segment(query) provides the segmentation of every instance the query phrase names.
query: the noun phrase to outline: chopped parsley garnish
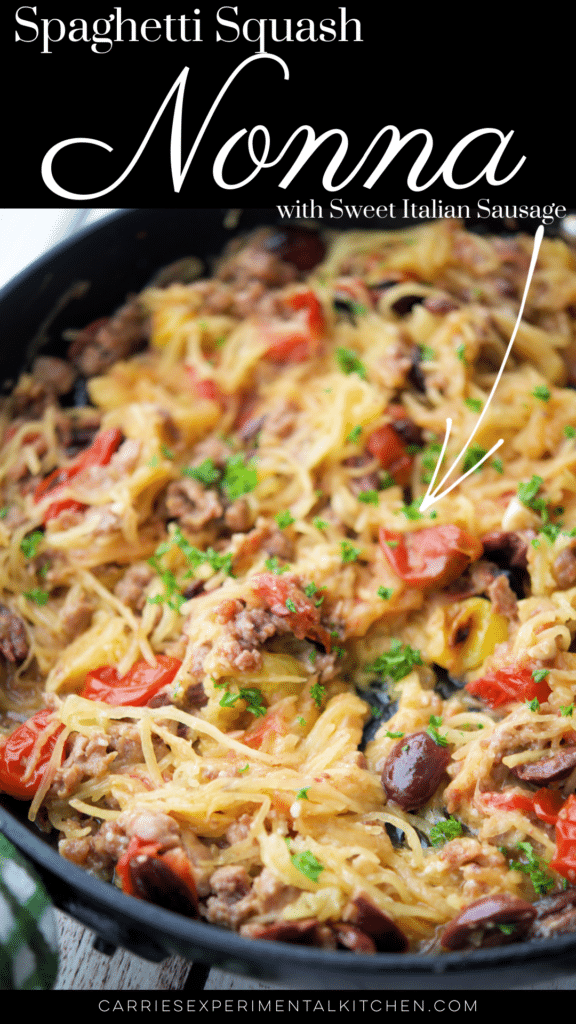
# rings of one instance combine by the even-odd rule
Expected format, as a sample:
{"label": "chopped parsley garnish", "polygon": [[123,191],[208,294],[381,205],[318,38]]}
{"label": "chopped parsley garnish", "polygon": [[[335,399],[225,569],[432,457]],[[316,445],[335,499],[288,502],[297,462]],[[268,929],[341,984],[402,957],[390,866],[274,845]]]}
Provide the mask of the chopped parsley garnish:
{"label": "chopped parsley garnish", "polygon": [[420,652],[394,638],[388,651],[379,655],[374,662],[368,664],[364,667],[364,671],[377,674],[385,678],[390,678],[393,682],[398,682],[410,673],[415,665],[423,665]]}
{"label": "chopped parsley garnish", "polygon": [[296,795],[296,799],[300,799],[300,800],[304,799],[307,800],[309,799],[307,795],[309,787],[308,785],[308,787],[304,787],[297,792]]}
{"label": "chopped parsley garnish", "polygon": [[221,471],[214,463],[212,459],[207,459],[197,466],[191,467],[187,467],[182,470],[182,475],[195,479],[206,487],[208,487],[219,482],[221,475]]}
{"label": "chopped parsley garnish", "polygon": [[302,716],[298,716],[296,720],[300,727],[305,727],[306,723],[306,721]]}
{"label": "chopped parsley garnish", "polygon": [[440,845],[453,839],[461,835],[463,831],[463,826],[459,820],[452,816],[447,819],[437,822],[430,831],[429,836],[430,840],[434,846]]}
{"label": "chopped parsley garnish", "polygon": [[327,521],[323,520],[319,517],[315,517],[313,520],[313,526],[317,529],[322,531],[326,529],[329,525]]}
{"label": "chopped parsley garnish", "polygon": [[290,859],[295,868],[311,880],[316,883],[320,875],[324,868],[311,851],[306,850],[301,853],[292,855]]}
{"label": "chopped parsley garnish", "polygon": [[390,600],[394,592],[391,588],[385,588],[384,586],[380,586],[377,592],[379,597],[385,600]]}
{"label": "chopped parsley garnish", "polygon": [[569,705],[564,705],[559,708],[561,716],[566,717],[572,717],[574,710],[574,702]]}
{"label": "chopped parsley garnish", "polygon": [[280,529],[284,529],[291,525],[296,521],[289,510],[285,510],[278,513],[275,518],[277,524]]}
{"label": "chopped parsley garnish", "polygon": [[[396,732],[387,731],[385,735],[387,736],[385,737],[392,739],[396,739],[403,738],[405,734],[403,734],[405,733],[400,731]],[[374,710],[373,708],[373,712],[374,714]]]}
{"label": "chopped parsley garnish", "polygon": [[250,711],[256,717],[260,717],[265,716],[267,709],[263,702],[261,690],[255,688],[240,688],[238,694],[234,694],[227,690],[222,697],[220,701],[220,706],[225,707],[234,707],[236,703],[239,699],[246,701],[246,710]]}
{"label": "chopped parsley garnish", "polygon": [[397,484],[393,476],[384,470],[385,471],[380,471],[379,476],[380,490],[385,490]]}
{"label": "chopped parsley garnish", "polygon": [[[463,468],[465,472],[476,467],[478,463],[482,460],[487,453],[487,450],[476,444],[472,444],[465,454],[463,462]],[[477,472],[481,471],[482,467],[478,465]]]}
{"label": "chopped parsley garnish", "polygon": [[222,554],[211,548],[203,551],[192,545],[184,536],[178,526],[166,541],[159,545],[154,554],[148,560],[148,564],[156,571],[164,586],[164,594],[148,598],[149,603],[156,604],[165,603],[174,610],[179,612],[186,599],[181,592],[181,585],[178,581],[173,571],[165,567],[161,559],[175,544],[182,552],[190,569],[186,575],[188,579],[198,567],[204,564],[208,564],[214,573],[223,571],[228,575],[232,575],[232,553]]}
{"label": "chopped parsley garnish", "polygon": [[551,396],[551,393],[548,387],[544,385],[537,385],[532,392],[532,396],[544,402],[548,402]]}
{"label": "chopped parsley garnish", "polygon": [[227,460],[222,481],[222,487],[225,491],[228,498],[232,501],[251,491],[256,487],[258,482],[257,472],[252,459],[247,463],[245,463],[243,454],[239,453],[232,456]]}
{"label": "chopped parsley garnish", "polygon": [[9,506],[3,506],[0,510],[0,519],[4,519],[7,515],[9,510]]}
{"label": "chopped parsley garnish", "polygon": [[315,683],[310,689],[310,694],[315,703],[318,708],[321,708],[323,699],[324,699],[326,692],[325,687],[318,683]]}
{"label": "chopped parsley garnish", "polygon": [[280,565],[277,556],[273,556],[265,560],[265,566],[269,571],[274,573],[280,575],[290,570],[290,565]]}
{"label": "chopped parsley garnish", "polygon": [[42,541],[44,536],[41,531],[34,531],[33,533],[29,534],[22,539],[20,543],[20,549],[26,558],[33,558],[36,554],[39,546]]}
{"label": "chopped parsley garnish", "polygon": [[237,770],[239,774],[242,774],[246,772],[249,768],[249,764],[247,764],[242,768],[238,768]]}
{"label": "chopped parsley garnish", "polygon": [[518,862],[510,862],[510,869],[517,870],[529,875],[535,890],[539,895],[544,895],[550,891],[554,886],[554,879],[544,869],[534,851],[531,843],[527,842],[521,842],[517,844],[517,849],[521,850],[525,855],[527,859],[526,863]]}
{"label": "chopped parsley garnish", "polygon": [[361,492],[357,495],[359,501],[367,504],[371,504],[378,507],[379,501],[379,492],[376,490],[367,490]]}
{"label": "chopped parsley garnish", "polygon": [[464,343],[461,343],[456,349],[456,353],[459,360],[465,365],[467,365],[466,355],[465,353],[466,351]]}
{"label": "chopped parsley garnish", "polygon": [[363,429],[361,425],[355,425],[347,437],[347,442],[354,444],[358,442],[362,433]]}
{"label": "chopped parsley garnish", "polygon": [[432,361],[436,358],[436,354],[434,350],[430,347],[426,345],[419,345],[420,357],[422,362],[428,362]]}
{"label": "chopped parsley garnish", "polygon": [[48,602],[50,595],[49,591],[39,588],[35,588],[29,591],[25,591],[23,596],[37,605],[42,606]]}
{"label": "chopped parsley garnish", "polygon": [[483,404],[481,400],[472,398],[465,398],[465,404],[471,411],[476,412],[480,412],[482,408]]}
{"label": "chopped parsley garnish", "polygon": [[565,425],[564,430],[564,434],[566,438],[571,439],[576,438],[576,428],[571,425]]}
{"label": "chopped parsley garnish", "polygon": [[500,931],[505,935],[509,935],[513,934],[516,929],[516,924],[512,923],[498,923],[497,926]]}
{"label": "chopped parsley garnish", "polygon": [[293,600],[291,598],[287,598],[285,604],[286,608],[291,612],[296,614],[297,609],[295,604]]}
{"label": "chopped parsley garnish", "polygon": [[531,712],[538,713],[540,710],[540,704],[538,698],[534,698],[534,699],[530,701],[526,701],[525,703],[527,707]]}
{"label": "chopped parsley garnish", "polygon": [[162,443],[161,448],[162,455],[169,460],[174,460],[174,453],[168,448],[166,444]]}
{"label": "chopped parsley garnish", "polygon": [[526,507],[537,512],[541,512],[546,510],[546,504],[544,499],[536,497],[543,483],[543,478],[534,474],[529,482],[522,482],[518,485],[517,494],[520,501]]}
{"label": "chopped parsley garnish", "polygon": [[536,683],[541,682],[547,678],[549,674],[549,669],[535,669],[532,673],[532,677]]}
{"label": "chopped parsley garnish", "polygon": [[354,546],[348,541],[345,540],[340,542],[342,557],[342,562],[345,564],[353,562],[359,558],[361,551],[361,549]]}
{"label": "chopped parsley garnish", "polygon": [[424,450],[421,455],[423,472],[421,478],[422,482],[428,484],[431,480],[443,446],[437,442],[431,442]]}
{"label": "chopped parsley garnish", "polygon": [[362,379],[366,379],[366,368],[357,355],[351,350],[339,346],[336,351],[336,360],[340,369],[344,373],[348,375],[354,372],[358,374]]}
{"label": "chopped parsley garnish", "polygon": [[440,735],[437,730],[442,724],[442,717],[431,715],[429,719],[429,724],[426,731],[429,736],[440,746],[448,746],[447,738]]}
{"label": "chopped parsley garnish", "polygon": [[502,460],[499,458],[495,458],[491,464],[495,471],[499,473],[499,474],[503,474],[504,470]]}

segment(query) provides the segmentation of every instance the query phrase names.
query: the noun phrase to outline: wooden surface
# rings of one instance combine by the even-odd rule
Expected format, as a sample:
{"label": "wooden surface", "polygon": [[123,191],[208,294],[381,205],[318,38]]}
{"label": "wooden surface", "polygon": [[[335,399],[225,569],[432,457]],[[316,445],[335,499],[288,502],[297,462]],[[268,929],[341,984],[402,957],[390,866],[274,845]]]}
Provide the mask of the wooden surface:
{"label": "wooden surface", "polygon": [[111,957],[93,948],[94,934],[63,913],[57,912],[60,936],[60,966],[55,989],[65,991],[111,991],[150,990],[181,991],[185,990],[278,989],[284,986],[275,986],[239,977],[214,969],[206,976],[206,970],[174,955],[159,964],[152,963],[119,948]]}
{"label": "wooden surface", "polygon": [[[234,975],[215,969],[209,971],[202,965],[195,965],[177,956],[173,956],[158,964],[152,963],[119,948],[111,957],[93,948],[94,934],[63,913],[58,912],[60,936],[60,967],[55,988],[62,991],[178,991],[283,990],[288,990],[288,986],[265,983]],[[576,989],[576,976],[520,986],[521,989],[569,991]]]}

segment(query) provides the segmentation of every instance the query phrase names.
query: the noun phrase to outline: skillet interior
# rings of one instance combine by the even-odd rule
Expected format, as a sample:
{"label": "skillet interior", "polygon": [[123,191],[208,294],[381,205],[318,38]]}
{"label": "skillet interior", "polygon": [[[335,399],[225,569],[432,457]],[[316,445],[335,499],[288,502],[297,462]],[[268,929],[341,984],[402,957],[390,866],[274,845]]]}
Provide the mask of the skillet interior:
{"label": "skillet interior", "polygon": [[[569,973],[576,964],[576,935],[460,954],[445,954],[438,958],[421,954],[375,954],[371,956],[244,939],[237,934],[183,917],[125,895],[60,857],[49,838],[26,820],[27,806],[0,794],[0,829],[37,865],[57,905],[94,930],[111,951],[117,944],[153,961],[174,953],[213,964],[229,971],[300,987],[331,988],[497,988]],[[122,213],[64,243],[15,279],[0,295],[0,322],[4,339],[2,377],[8,383],[15,380],[35,351],[62,352],[61,334],[65,328],[80,327],[118,307],[128,293],[139,291],[160,267],[185,256],[195,255],[207,260],[219,253],[233,231],[224,225],[226,210],[131,210]],[[278,223],[277,210],[243,210],[234,231],[244,231],[260,224]],[[398,222],[354,222],[347,225],[340,220],[336,226],[390,228]]]}

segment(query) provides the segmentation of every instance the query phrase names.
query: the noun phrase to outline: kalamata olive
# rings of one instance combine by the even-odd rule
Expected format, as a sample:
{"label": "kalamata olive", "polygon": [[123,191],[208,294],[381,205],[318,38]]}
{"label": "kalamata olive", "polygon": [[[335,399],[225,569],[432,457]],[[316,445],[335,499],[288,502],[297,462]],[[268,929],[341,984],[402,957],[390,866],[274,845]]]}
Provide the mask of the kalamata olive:
{"label": "kalamata olive", "polygon": [[135,895],[147,901],[167,909],[189,916],[195,917],[197,913],[197,906],[188,887],[168,865],[156,857],[147,857],[142,859],[135,857],[130,862],[130,877],[135,890]]}
{"label": "kalamata olive", "polygon": [[493,531],[481,537],[485,555],[489,555],[491,560],[501,568],[525,568],[527,564],[528,539],[519,532],[507,531]]}
{"label": "kalamata olive", "polygon": [[535,902],[536,918],[530,927],[529,938],[548,938],[554,935],[568,933],[576,931],[576,887],[571,887],[562,892],[549,895]]}
{"label": "kalamata olive", "polygon": [[336,936],[338,946],[357,952],[366,954],[376,952],[377,948],[375,943],[372,938],[358,928],[343,922],[338,922],[332,925],[332,929]]}
{"label": "kalamata olive", "polygon": [[482,898],[472,903],[448,924],[443,933],[441,940],[442,947],[453,950],[501,945],[517,941],[525,937],[536,915],[535,906],[515,896],[503,893]]}
{"label": "kalamata olive", "polygon": [[387,758],[382,771],[382,783],[389,799],[395,801],[403,810],[414,811],[425,805],[438,788],[451,757],[449,749],[436,743],[432,737],[423,731],[409,735],[398,742]]}
{"label": "kalamata olive", "polygon": [[425,295],[409,294],[400,297],[392,304],[392,308],[397,315],[402,316],[410,312],[415,305],[420,304],[424,301]]}
{"label": "kalamata olive", "polygon": [[409,946],[408,940],[400,928],[363,893],[357,891],[346,906],[343,916],[345,923],[350,924],[374,940],[376,950],[383,952],[404,952]]}
{"label": "kalamata olive", "polygon": [[323,258],[325,251],[325,245],[317,232],[313,230],[302,228],[283,226],[272,232],[264,243],[267,250],[274,253],[284,261],[291,263],[300,271],[307,272],[313,269]]}
{"label": "kalamata olive", "polygon": [[576,766],[576,747],[572,746],[568,748],[559,750],[555,756],[543,758],[539,761],[517,765],[510,770],[518,778],[529,783],[540,785],[566,778]]}

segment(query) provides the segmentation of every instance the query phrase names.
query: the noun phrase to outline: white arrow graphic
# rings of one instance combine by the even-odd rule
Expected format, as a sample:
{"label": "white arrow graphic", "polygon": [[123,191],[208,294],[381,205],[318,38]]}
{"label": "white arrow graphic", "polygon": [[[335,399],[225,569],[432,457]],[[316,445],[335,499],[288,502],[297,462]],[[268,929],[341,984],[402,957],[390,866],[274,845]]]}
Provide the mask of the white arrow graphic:
{"label": "white arrow graphic", "polygon": [[442,448],[431,480],[425,496],[420,505],[420,511],[424,512],[458,485],[493,455],[504,442],[501,438],[478,462],[443,491],[441,489],[458,463],[465,454],[481,425],[500,380],[516,337],[523,314],[527,296],[533,275],[544,231],[544,226],[540,225],[535,233],[533,252],[522,299],[514,329],[507,348],[501,365],[488,398],[471,435],[450,468],[435,489],[433,489],[440,466],[446,450],[452,427],[452,418],[446,418],[446,432]]}

